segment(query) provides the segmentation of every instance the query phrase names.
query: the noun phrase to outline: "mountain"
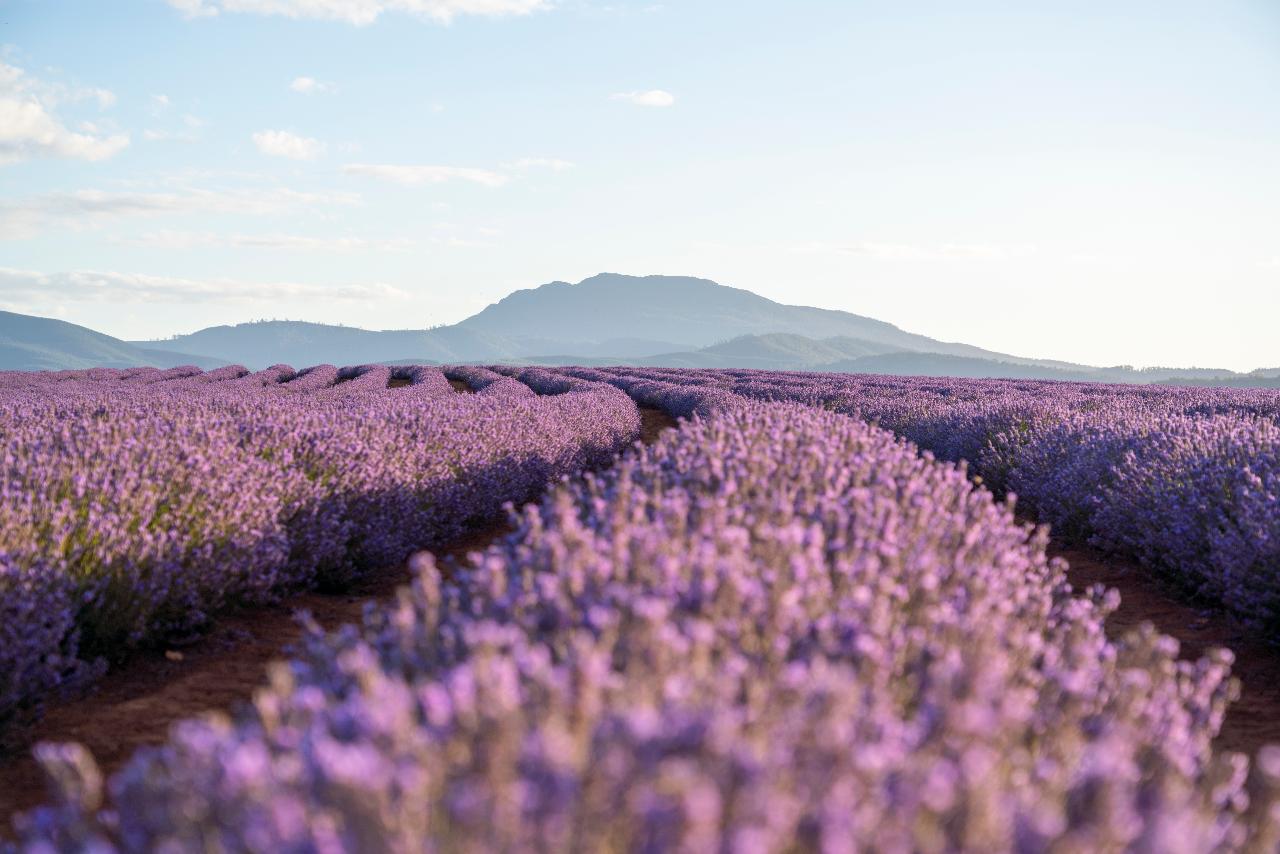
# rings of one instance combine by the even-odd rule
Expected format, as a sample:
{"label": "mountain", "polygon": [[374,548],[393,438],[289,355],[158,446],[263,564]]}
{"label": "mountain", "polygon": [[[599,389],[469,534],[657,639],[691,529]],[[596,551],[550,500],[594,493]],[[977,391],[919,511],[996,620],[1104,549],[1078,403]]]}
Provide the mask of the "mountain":
{"label": "mountain", "polygon": [[816,339],[791,333],[768,333],[761,335],[746,335],[693,351],[660,354],[638,360],[641,364],[658,367],[754,368],[774,370],[815,370],[832,363],[887,353],[902,352],[882,343],[845,336]]}
{"label": "mountain", "polygon": [[867,355],[859,358],[833,362],[818,369],[826,372],[898,375],[903,376],[941,376],[978,379],[998,378],[1005,379],[1044,379],[1082,381],[1127,381],[1104,379],[1104,370],[1056,368],[1016,363],[1006,361],[931,353],[900,353]]}
{"label": "mountain", "polygon": [[[602,272],[575,285],[560,281],[513,293],[456,325],[461,328],[503,336],[523,346],[527,354],[583,352],[582,343],[597,349],[596,342],[630,336],[679,343],[681,350],[698,350],[745,336],[781,333],[812,339],[847,338],[868,353],[910,351],[995,359],[1054,368],[1076,366],[1048,360],[1026,359],[906,332],[889,323],[842,311],[782,304],[753,293],[699,278],[671,276],[631,276]],[[635,357],[658,356],[663,351],[628,354]],[[558,346],[548,351],[550,341]]]}
{"label": "mountain", "polygon": [[166,367],[189,364],[205,368],[217,367],[228,363],[219,359],[176,352],[150,347],[139,347],[78,325],[59,320],[0,311],[0,370],[58,370],[97,367],[128,367],[143,366]]}
{"label": "mountain", "polygon": [[454,326],[423,330],[372,331],[351,327],[292,321],[265,321],[213,327],[162,341],[132,342],[137,345],[149,347],[160,345],[185,352],[199,352],[255,368],[281,363],[300,366],[324,363],[355,364],[412,360],[437,363],[512,360],[523,354],[519,345],[501,336]]}
{"label": "mountain", "polygon": [[1264,386],[1280,384],[1280,369],[1241,374],[1218,369],[1099,367],[1006,354],[908,332],[886,322],[846,312],[782,304],[750,292],[698,278],[670,276],[631,276],[603,273],[574,284],[559,281],[513,293],[458,324],[427,329],[376,331],[306,322],[272,321],[212,327],[166,340],[125,342],[59,321],[8,315],[8,328],[0,321],[0,369],[82,367],[89,365],[243,364],[253,369],[284,362],[298,367],[322,363],[482,363],[615,365],[796,370],[974,377],[1035,378],[1110,382]]}
{"label": "mountain", "polygon": [[626,360],[603,357],[584,357],[566,353],[532,357],[520,361],[544,365],[578,364],[586,366],[629,365],[682,368],[752,368],[756,369],[974,378],[1034,379],[1137,384],[1162,383],[1205,386],[1280,387],[1280,378],[1265,370],[1242,375],[1223,369],[1134,368],[1129,366],[1095,367],[1065,363],[1043,364],[925,352],[885,351],[884,346],[844,336],[816,340],[786,332],[742,337],[697,350],[677,351]]}
{"label": "mountain", "polygon": [[[670,276],[639,277],[605,273],[574,284],[555,282],[513,293],[456,325],[424,330],[375,331],[313,323],[274,321],[213,327],[159,342],[131,342],[137,345],[200,353],[257,368],[280,362],[298,365],[332,362],[349,364],[411,359],[438,362],[501,361],[606,363],[719,365],[812,364],[896,352],[925,352],[1038,366],[1053,370],[1083,368],[1062,362],[1024,358],[906,332],[889,323],[841,311],[780,304],[750,292],[698,278]],[[769,351],[758,357],[750,351],[759,346]],[[754,336],[760,340],[743,345],[743,336]]]}

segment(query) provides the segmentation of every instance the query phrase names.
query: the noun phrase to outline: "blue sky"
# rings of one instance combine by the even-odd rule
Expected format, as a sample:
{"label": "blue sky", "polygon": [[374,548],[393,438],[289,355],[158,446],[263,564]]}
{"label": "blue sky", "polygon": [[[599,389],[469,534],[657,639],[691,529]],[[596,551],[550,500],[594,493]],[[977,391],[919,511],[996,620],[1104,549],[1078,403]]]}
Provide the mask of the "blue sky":
{"label": "blue sky", "polygon": [[0,0],[0,308],[65,318],[122,337],[151,337],[266,316],[386,328],[421,327],[460,320],[514,289],[608,272],[701,275],[787,302],[846,309],[931,335],[1009,352],[1101,364],[1174,364],[1250,368],[1280,364],[1280,4],[1256,2],[938,2],[453,0]]}

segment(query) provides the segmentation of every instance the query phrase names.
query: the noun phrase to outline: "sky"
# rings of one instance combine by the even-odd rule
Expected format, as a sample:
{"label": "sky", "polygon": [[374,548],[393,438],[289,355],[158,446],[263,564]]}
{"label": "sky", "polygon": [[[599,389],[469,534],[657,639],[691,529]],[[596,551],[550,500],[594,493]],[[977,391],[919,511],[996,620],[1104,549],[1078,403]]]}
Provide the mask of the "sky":
{"label": "sky", "polygon": [[516,289],[607,272],[702,276],[783,302],[847,310],[938,338],[1021,355],[1090,363],[1248,368],[1280,366],[1280,4],[1274,1],[866,2],[846,0],[156,0],[0,0],[0,308],[69,320],[125,339],[156,338],[249,319],[284,318],[379,328],[421,328],[458,321]]}

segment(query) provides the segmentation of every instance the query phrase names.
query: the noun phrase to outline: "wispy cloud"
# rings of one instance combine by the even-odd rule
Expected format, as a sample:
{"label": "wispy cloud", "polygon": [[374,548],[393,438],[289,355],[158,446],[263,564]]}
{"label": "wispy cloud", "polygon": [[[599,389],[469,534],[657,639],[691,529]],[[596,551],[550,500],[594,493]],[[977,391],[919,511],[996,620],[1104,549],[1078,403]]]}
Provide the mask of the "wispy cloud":
{"label": "wispy cloud", "polygon": [[52,227],[88,227],[136,216],[181,215],[200,212],[257,215],[273,215],[299,209],[313,209],[318,206],[347,205],[358,203],[361,197],[348,193],[308,193],[283,188],[218,190],[186,188],[167,192],[107,192],[96,190],[46,193],[12,200],[0,199],[0,240],[28,237]]}
{"label": "wispy cloud", "polygon": [[204,0],[164,0],[171,6],[191,18],[217,16],[219,9],[215,3]]}
{"label": "wispy cloud", "polygon": [[516,170],[545,169],[556,172],[566,171],[575,165],[571,162],[566,160],[553,158],[526,157],[503,165],[507,168]]}
{"label": "wispy cloud", "polygon": [[325,145],[319,140],[280,130],[264,130],[253,134],[252,139],[259,151],[263,154],[297,160],[315,160],[325,152]]}
{"label": "wispy cloud", "polygon": [[201,137],[199,130],[205,126],[205,121],[193,115],[188,114],[183,116],[183,130],[149,128],[143,131],[143,138],[149,141],[169,141],[192,142],[198,141]]}
{"label": "wispy cloud", "polygon": [[426,184],[437,184],[456,180],[467,181],[491,187],[503,186],[509,180],[507,176],[499,172],[477,168],[430,165],[384,164],[356,164],[344,165],[343,170],[346,174],[371,177],[407,186]]}
{"label": "wispy cloud", "polygon": [[103,134],[90,124],[88,132],[73,132],[54,114],[59,101],[76,101],[91,97],[103,110],[115,102],[115,95],[104,89],[73,89],[55,84],[47,84],[26,75],[22,69],[0,62],[0,164],[17,162],[35,157],[59,157],[94,161],[106,159],[116,154],[130,143],[126,134]]}
{"label": "wispy cloud", "polygon": [[164,302],[268,302],[290,298],[303,298],[334,301],[354,301],[407,298],[409,294],[388,284],[375,282],[338,285],[286,282],[249,282],[227,279],[195,279],[106,271],[76,271],[49,273],[0,267],[0,304],[19,309],[56,300],[62,302],[109,302],[114,304]]}
{"label": "wispy cloud", "polygon": [[316,19],[341,21],[358,26],[372,24],[384,13],[401,12],[425,19],[447,24],[457,17],[470,15],[489,17],[524,15],[551,8],[551,0],[165,0],[169,5],[190,17],[210,17],[223,13],[245,13],[280,16],[297,19]]}
{"label": "wispy cloud", "polygon": [[610,95],[611,100],[625,101],[639,106],[652,107],[669,107],[675,103],[675,96],[669,92],[663,90],[656,89],[645,91],[620,92]]}
{"label": "wispy cloud", "polygon": [[325,94],[333,91],[333,85],[320,81],[308,76],[298,76],[289,84],[289,89],[300,94]]}
{"label": "wispy cloud", "polygon": [[382,251],[405,251],[413,248],[414,242],[405,238],[387,239],[375,239],[356,237],[321,237],[281,234],[222,234],[205,232],[158,231],[121,239],[119,243],[165,249],[182,249],[208,247],[241,248],[314,252],[345,252],[371,250]]}

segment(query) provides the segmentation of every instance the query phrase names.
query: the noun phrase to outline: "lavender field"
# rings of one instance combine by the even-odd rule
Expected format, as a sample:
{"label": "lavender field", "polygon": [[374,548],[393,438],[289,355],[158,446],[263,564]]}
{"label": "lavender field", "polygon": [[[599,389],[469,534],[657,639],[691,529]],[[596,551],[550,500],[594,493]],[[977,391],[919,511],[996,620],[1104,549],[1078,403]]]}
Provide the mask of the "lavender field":
{"label": "lavender field", "polygon": [[[1050,534],[1137,563],[1167,594],[1217,611],[1253,640],[1280,642],[1280,392],[661,368],[275,368],[260,373],[234,368],[0,374],[0,728],[17,729],[141,650],[205,631],[227,607],[285,600],[304,588],[343,590],[377,567],[407,562],[411,580],[393,600],[368,604],[362,626],[312,627],[242,707],[191,717],[109,775],[76,743],[36,745],[51,788],[45,806],[15,817],[11,846],[28,851],[812,850],[833,851],[1268,851],[1280,847],[1280,745],[1234,754],[1213,743],[1237,691],[1230,650],[1182,660],[1176,642],[1148,625],[1115,638],[1105,624],[1118,603],[1115,591],[1072,589],[1063,562],[1046,554]],[[501,518],[508,502],[514,527],[468,557],[436,558],[452,542]],[[642,415],[657,409],[680,422],[654,442],[640,443]]]}
{"label": "lavender field", "polygon": [[59,685],[101,671],[106,662],[149,640],[194,630],[229,601],[256,601],[306,586],[340,587],[368,569],[403,560],[415,549],[439,546],[478,522],[501,516],[504,502],[529,500],[551,479],[607,459],[638,435],[639,419],[627,396],[608,386],[563,379],[565,395],[538,397],[527,385],[471,368],[457,374],[485,386],[477,395],[458,395],[438,368],[313,368],[297,374],[283,366],[252,374],[238,367],[205,373],[193,369],[0,374],[0,432],[5,446],[0,512],[0,723]]}

